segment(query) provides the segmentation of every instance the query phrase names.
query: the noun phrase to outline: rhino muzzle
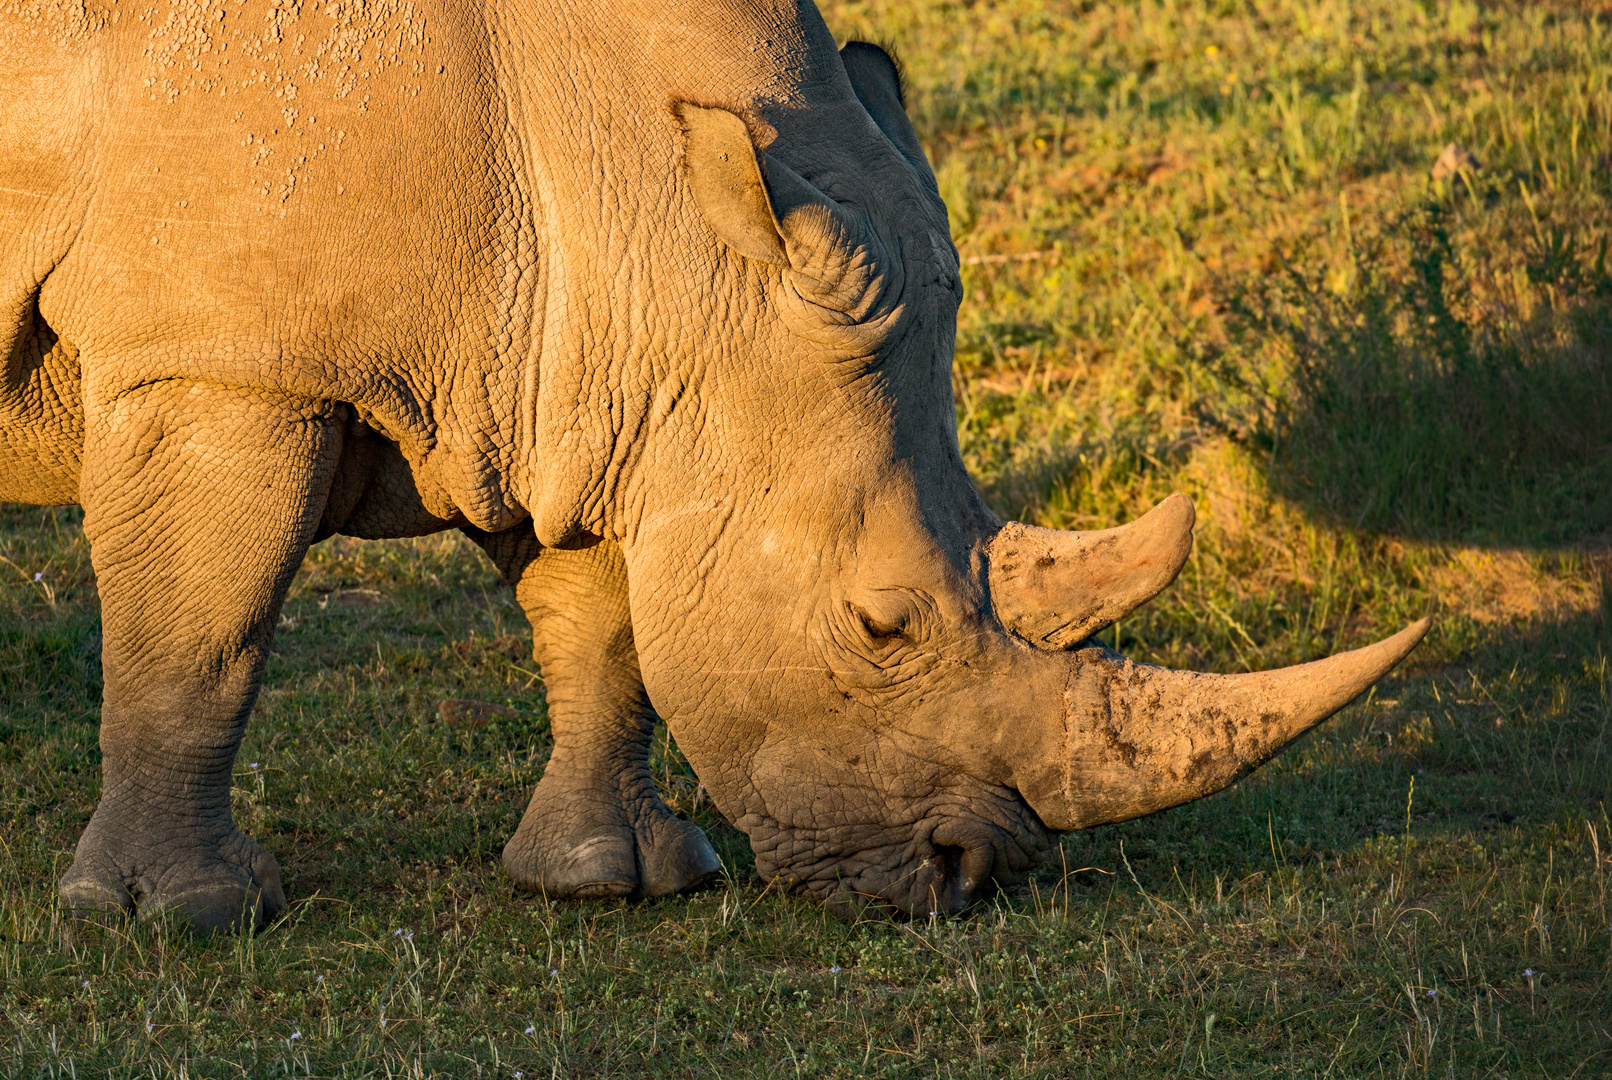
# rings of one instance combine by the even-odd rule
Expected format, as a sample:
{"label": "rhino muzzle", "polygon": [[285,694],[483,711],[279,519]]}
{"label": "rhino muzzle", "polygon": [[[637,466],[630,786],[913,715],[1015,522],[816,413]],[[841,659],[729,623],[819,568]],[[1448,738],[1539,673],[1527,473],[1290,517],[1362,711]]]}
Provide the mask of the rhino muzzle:
{"label": "rhino muzzle", "polygon": [[[1232,675],[1174,671],[1134,661],[1091,640],[1093,635],[1156,595],[1177,576],[1190,552],[1195,515],[1190,499],[1174,494],[1145,516],[1121,528],[1092,532],[1062,532],[1009,523],[987,538],[982,547],[990,598],[981,612],[984,634],[943,635],[934,612],[910,625],[912,653],[929,660],[907,689],[890,698],[845,681],[845,697],[888,719],[865,727],[854,747],[846,729],[807,740],[783,734],[752,761],[752,780],[777,798],[776,810],[739,819],[755,848],[759,873],[787,888],[814,894],[845,914],[881,909],[917,917],[954,913],[1056,859],[1056,833],[1128,820],[1201,798],[1234,783],[1353,700],[1402,660],[1430,629],[1427,618],[1369,647],[1279,670]],[[796,797],[802,776],[816,780],[810,802]],[[918,689],[930,674],[945,681],[945,692]],[[959,640],[976,642],[975,651],[955,651]],[[879,613],[875,622],[901,622]]]}

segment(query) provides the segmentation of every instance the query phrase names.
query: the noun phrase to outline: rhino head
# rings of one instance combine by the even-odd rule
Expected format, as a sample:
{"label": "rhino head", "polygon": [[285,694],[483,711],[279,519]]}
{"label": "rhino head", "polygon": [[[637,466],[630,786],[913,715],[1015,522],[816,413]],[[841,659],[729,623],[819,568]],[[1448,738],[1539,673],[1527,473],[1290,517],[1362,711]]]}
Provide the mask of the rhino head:
{"label": "rhino head", "polygon": [[960,267],[935,179],[904,109],[898,71],[883,50],[853,42],[814,87],[805,108],[675,100],[670,109],[681,180],[666,220],[702,326],[683,329],[691,354],[681,374],[658,387],[646,465],[657,479],[632,495],[622,539],[631,581],[634,636],[649,695],[720,809],[750,836],[762,877],[854,911],[870,904],[911,914],[958,911],[992,887],[1019,879],[1055,850],[1054,832],[1143,816],[1221,790],[1350,701],[1401,660],[1427,632],[1426,620],[1368,648],[1282,671],[1230,676],[1178,672],[1136,663],[1096,643],[1094,635],[1168,586],[1189,556],[1195,514],[1188,498],[1175,494],[1133,524],[1101,532],[1060,532],[998,521],[973,486],[959,454],[951,378]]}

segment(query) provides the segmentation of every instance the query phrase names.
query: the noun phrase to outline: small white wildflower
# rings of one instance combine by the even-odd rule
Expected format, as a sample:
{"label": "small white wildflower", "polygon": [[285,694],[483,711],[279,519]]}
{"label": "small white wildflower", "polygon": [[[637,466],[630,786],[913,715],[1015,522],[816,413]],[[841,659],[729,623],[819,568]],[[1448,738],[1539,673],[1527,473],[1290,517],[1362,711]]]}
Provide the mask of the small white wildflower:
{"label": "small white wildflower", "polygon": [[524,1034],[530,1035],[535,1033],[535,1026],[527,1026],[524,1030]]}
{"label": "small white wildflower", "polygon": [[34,573],[33,580],[36,583],[42,582],[44,575],[44,571]]}
{"label": "small white wildflower", "polygon": [[1428,989],[1426,992],[1426,996],[1430,998],[1437,996],[1437,989]]}
{"label": "small white wildflower", "polygon": [[524,1075],[523,1071],[515,1071],[513,1074],[514,1080],[521,1080]]}
{"label": "small white wildflower", "polygon": [[551,969],[550,974],[551,977],[556,977],[560,974],[557,969]]}
{"label": "small white wildflower", "polygon": [[838,966],[832,966],[829,970],[829,974],[837,974],[841,972],[841,968]]}
{"label": "small white wildflower", "polygon": [[403,931],[400,927],[392,932],[392,936],[396,937],[402,935]]}
{"label": "small white wildflower", "polygon": [[403,934],[403,941],[410,941],[413,939],[414,935],[412,931]]}
{"label": "small white wildflower", "polygon": [[321,974],[316,977],[315,982],[318,983],[322,983],[325,979],[325,975]]}
{"label": "small white wildflower", "polygon": [[301,1038],[300,1030],[296,1030],[290,1035],[289,1040],[297,1040]]}
{"label": "small white wildflower", "polygon": [[81,984],[82,988],[90,988],[90,980],[86,979]]}
{"label": "small white wildflower", "polygon": [[1528,979],[1532,979],[1536,973],[1533,968],[1528,968],[1523,972],[1523,976]]}
{"label": "small white wildflower", "polygon": [[251,762],[249,766],[250,770],[256,770],[260,768],[260,762]]}

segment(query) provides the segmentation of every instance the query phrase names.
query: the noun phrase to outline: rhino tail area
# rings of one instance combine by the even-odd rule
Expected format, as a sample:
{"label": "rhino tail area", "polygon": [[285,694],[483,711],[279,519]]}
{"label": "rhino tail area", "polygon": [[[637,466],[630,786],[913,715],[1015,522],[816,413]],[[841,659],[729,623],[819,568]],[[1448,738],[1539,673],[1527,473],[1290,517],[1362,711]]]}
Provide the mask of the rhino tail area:
{"label": "rhino tail area", "polygon": [[0,312],[0,433],[0,502],[19,502],[46,505],[77,503],[85,431],[78,350],[55,334],[38,313],[38,285],[5,297]]}

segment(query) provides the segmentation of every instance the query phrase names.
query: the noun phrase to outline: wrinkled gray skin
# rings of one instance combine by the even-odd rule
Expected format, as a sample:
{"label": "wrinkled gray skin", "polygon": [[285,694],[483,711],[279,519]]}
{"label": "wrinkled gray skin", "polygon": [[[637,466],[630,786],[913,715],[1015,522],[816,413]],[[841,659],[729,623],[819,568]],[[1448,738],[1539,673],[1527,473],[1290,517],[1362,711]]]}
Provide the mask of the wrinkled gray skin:
{"label": "wrinkled gray skin", "polygon": [[504,861],[516,881],[558,896],[660,895],[695,885],[719,868],[705,836],[658,800],[645,761],[652,724],[662,716],[722,811],[750,835],[761,874],[843,907],[952,912],[1045,859],[1056,831],[1145,814],[1222,788],[1361,691],[1413,646],[1424,625],[1374,647],[1287,672],[1222,679],[1146,668],[1086,642],[1094,631],[1167,585],[1190,549],[1191,505],[1177,496],[1126,529],[1083,535],[1002,526],[977,496],[957,453],[950,371],[960,280],[945,213],[884,54],[855,44],[840,55],[811,3],[592,3],[492,0],[381,5],[46,0],[0,13],[0,500],[82,503],[105,618],[104,793],[59,890],[69,907],[176,914],[203,931],[270,919],[285,903],[275,860],[233,825],[229,778],[286,587],[309,544],[323,536],[402,537],[461,527],[490,553],[531,618],[557,746]]}

